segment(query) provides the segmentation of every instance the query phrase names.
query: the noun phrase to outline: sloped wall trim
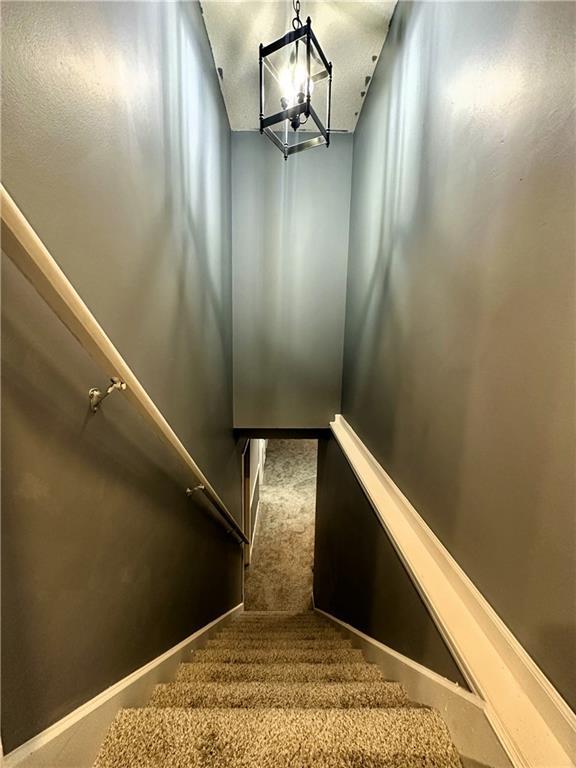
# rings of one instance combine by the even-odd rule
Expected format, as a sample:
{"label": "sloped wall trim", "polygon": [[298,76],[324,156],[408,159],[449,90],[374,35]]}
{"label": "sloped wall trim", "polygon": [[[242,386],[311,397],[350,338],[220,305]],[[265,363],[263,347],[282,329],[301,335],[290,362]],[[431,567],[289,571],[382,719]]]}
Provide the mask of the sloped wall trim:
{"label": "sloped wall trim", "polygon": [[337,415],[331,425],[333,433],[454,656],[472,687],[486,702],[486,716],[515,767],[522,768],[558,768],[574,765],[576,760],[576,717],[564,700],[436,536],[342,416]]}
{"label": "sloped wall trim", "polygon": [[121,708],[143,706],[149,698],[155,685],[172,679],[179,664],[187,659],[190,652],[202,646],[238,612],[243,610],[242,602],[195,632],[170,649],[108,688],[5,756],[2,762],[2,768],[46,766],[54,753],[55,742],[60,737],[66,738],[66,749],[70,749],[71,741],[75,739],[78,743],[79,766],[91,765],[96,757],[91,751],[97,751],[110,723]]}
{"label": "sloped wall trim", "polygon": [[349,638],[354,646],[360,648],[367,660],[379,666],[386,677],[402,683],[413,701],[433,707],[441,714],[449,729],[451,737],[461,757],[464,767],[484,765],[494,768],[510,768],[511,763],[486,717],[486,704],[481,698],[410,658],[378,641],[332,615],[316,607],[314,609],[332,622]]}

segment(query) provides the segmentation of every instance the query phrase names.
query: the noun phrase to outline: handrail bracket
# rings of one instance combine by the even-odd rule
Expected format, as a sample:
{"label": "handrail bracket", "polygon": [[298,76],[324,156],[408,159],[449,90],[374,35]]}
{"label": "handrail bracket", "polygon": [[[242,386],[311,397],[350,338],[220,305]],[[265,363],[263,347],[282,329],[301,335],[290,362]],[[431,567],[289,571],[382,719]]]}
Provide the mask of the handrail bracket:
{"label": "handrail bracket", "polygon": [[98,388],[91,388],[88,394],[90,406],[90,410],[94,413],[98,411],[103,400],[115,391],[124,391],[127,387],[126,383],[117,377],[111,377],[110,384],[104,393]]}
{"label": "handrail bracket", "polygon": [[227,527],[227,533],[234,535],[240,543],[249,544],[249,540],[238,524],[230,514],[227,509],[220,505],[217,499],[214,498],[207,487],[201,483],[191,488],[186,488],[186,494],[189,498],[193,496],[198,492],[203,493],[206,498],[216,509],[219,512],[222,523]]}

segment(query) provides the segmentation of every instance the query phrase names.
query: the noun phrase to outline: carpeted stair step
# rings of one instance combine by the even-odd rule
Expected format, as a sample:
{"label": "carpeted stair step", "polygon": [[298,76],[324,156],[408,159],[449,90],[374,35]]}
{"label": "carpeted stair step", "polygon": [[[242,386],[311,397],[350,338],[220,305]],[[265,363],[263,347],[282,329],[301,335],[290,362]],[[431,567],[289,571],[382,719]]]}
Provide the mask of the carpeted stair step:
{"label": "carpeted stair step", "polygon": [[277,629],[278,625],[263,625],[248,623],[249,624],[237,623],[232,623],[222,630],[223,634],[231,633],[240,635],[260,632],[258,633],[276,634],[282,632],[288,634],[295,634],[305,632],[316,632],[320,634],[341,634],[336,627],[325,624],[303,624],[298,626],[288,625],[284,625]]}
{"label": "carpeted stair step", "polygon": [[313,632],[322,635],[335,633],[335,629],[324,625],[319,625],[311,623],[298,626],[293,626],[285,624],[260,625],[249,623],[251,624],[242,624],[232,625],[229,631],[240,636],[257,633],[268,634],[277,634],[281,633],[294,634],[305,632]]}
{"label": "carpeted stair step", "polygon": [[283,631],[289,633],[294,633],[306,631],[329,632],[341,634],[336,626],[324,623],[320,624],[312,623],[308,623],[297,625],[287,624],[283,625],[281,629],[276,629],[276,625],[267,625],[248,623],[234,622],[236,623],[229,623],[226,627],[222,629],[222,633],[233,632],[265,632],[274,633],[279,631]]}
{"label": "carpeted stair step", "polygon": [[231,621],[226,628],[236,628],[242,630],[257,630],[264,631],[287,630],[308,629],[312,628],[321,629],[330,628],[334,629],[336,626],[320,619],[312,619],[294,620],[277,618],[279,619],[269,620],[262,619],[250,621],[246,620]]}
{"label": "carpeted stair step", "polygon": [[216,708],[313,708],[317,709],[332,708],[375,708],[409,706],[409,700],[403,686],[398,683],[379,681],[365,682],[317,682],[313,683],[277,682],[197,683],[175,683],[157,686],[149,703],[149,707]]}
{"label": "carpeted stair step", "polygon": [[324,616],[316,611],[312,610],[301,611],[259,610],[248,610],[237,614],[234,620],[245,620],[262,618],[271,620],[278,617],[296,619],[303,617],[308,617],[321,618]]}
{"label": "carpeted stair step", "polygon": [[[255,635],[242,641],[241,648],[250,650],[265,649],[318,650],[324,649],[329,650],[343,649],[344,650],[352,648],[351,641],[342,637],[334,639],[312,638],[287,638],[281,634],[276,637],[262,637]],[[208,642],[206,648],[213,649],[234,648],[238,648],[239,643],[234,638],[224,637],[218,637]]]}
{"label": "carpeted stair step", "polygon": [[347,639],[342,635],[333,632],[327,633],[315,631],[304,631],[302,632],[262,632],[240,633],[223,633],[216,636],[219,640],[227,641],[235,645],[247,643],[254,640],[266,641],[272,643],[279,641],[301,641],[308,640],[332,642]]}
{"label": "carpeted stair step", "polygon": [[248,637],[251,635],[285,635],[288,637],[296,637],[299,635],[313,635],[316,637],[342,637],[342,635],[336,628],[323,626],[319,627],[284,627],[284,629],[275,629],[272,627],[260,627],[246,626],[243,624],[238,624],[222,630],[221,634],[225,636],[244,637]]}
{"label": "carpeted stair step", "polygon": [[318,631],[335,628],[327,624],[315,621],[292,622],[279,620],[274,622],[244,622],[230,623],[229,627],[240,633],[247,632],[270,632],[311,631],[313,630]]}
{"label": "carpeted stair step", "polygon": [[176,678],[176,682],[193,682],[197,681],[210,682],[259,681],[309,682],[323,681],[328,682],[380,680],[384,679],[380,670],[375,664],[369,664],[365,662],[348,664],[280,663],[265,664],[215,663],[185,663],[179,666]]}
{"label": "carpeted stair step", "polygon": [[313,610],[298,611],[290,610],[247,610],[235,615],[236,617],[244,619],[245,618],[255,618],[262,617],[266,618],[283,617],[296,617],[294,618],[309,616],[320,617],[323,615]]}
{"label": "carpeted stair step", "polygon": [[294,622],[310,620],[321,621],[326,620],[323,615],[315,611],[296,612],[286,611],[245,611],[235,616],[232,621],[242,622],[257,621],[264,621],[273,622],[278,620],[282,620]]}
{"label": "carpeted stair step", "polygon": [[263,626],[287,625],[292,626],[315,625],[319,626],[330,625],[330,622],[319,614],[313,612],[297,614],[283,613],[264,613],[248,612],[240,615],[240,617],[232,619],[229,625],[241,625],[246,626],[250,624],[254,626],[258,625]]}
{"label": "carpeted stair step", "polygon": [[113,723],[96,762],[96,768],[203,768],[207,766],[234,768],[410,768],[460,768],[460,762],[445,725],[437,713],[426,708],[287,710],[143,708],[123,710]]}
{"label": "carpeted stair step", "polygon": [[282,649],[269,648],[247,649],[242,646],[238,648],[208,648],[196,651],[192,654],[192,663],[203,664],[207,663],[256,664],[291,664],[295,663],[322,664],[338,664],[363,663],[363,656],[360,650],[351,648],[337,649],[307,649],[295,650],[290,648]]}

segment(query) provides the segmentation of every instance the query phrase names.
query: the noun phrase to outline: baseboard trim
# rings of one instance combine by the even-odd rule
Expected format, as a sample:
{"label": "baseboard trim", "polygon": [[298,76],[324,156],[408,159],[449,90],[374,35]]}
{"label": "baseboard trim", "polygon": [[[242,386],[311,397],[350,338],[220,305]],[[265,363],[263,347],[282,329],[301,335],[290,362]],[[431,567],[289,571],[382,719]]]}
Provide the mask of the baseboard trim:
{"label": "baseboard trim", "polygon": [[[170,649],[103,691],[5,756],[2,763],[3,768],[13,768],[26,762],[26,767],[34,765],[34,758],[38,757],[38,766],[47,766],[45,752],[55,753],[59,748],[54,743],[60,739],[61,747],[69,750],[76,730],[78,743],[78,765],[92,765],[105,732],[120,708],[128,706],[141,706],[146,703],[155,685],[172,679],[178,666],[192,650],[202,645],[237,613],[243,610],[242,602],[192,634]],[[98,725],[91,728],[91,720]],[[90,738],[86,739],[86,732],[90,732]]]}
{"label": "baseboard trim", "polygon": [[369,636],[345,622],[315,606],[315,610],[332,622],[347,635],[355,647],[360,648],[367,660],[378,665],[387,679],[392,679],[402,683],[413,701],[430,706],[441,713],[450,731],[451,737],[463,760],[464,765],[488,765],[492,768],[510,768],[511,764],[487,717],[485,702],[476,694],[468,691],[415,661]]}
{"label": "baseboard trim", "polygon": [[261,502],[259,498],[256,510],[254,521],[254,527],[252,533],[252,540],[250,546],[250,560],[252,559],[252,555],[256,534],[260,514]]}
{"label": "baseboard trim", "polygon": [[431,681],[436,685],[442,687],[451,693],[473,704],[481,709],[485,709],[485,703],[481,697],[474,693],[469,691],[434,671],[386,645],[333,615],[314,605],[314,611],[324,616],[357,639],[367,643],[386,655],[387,660],[390,657]]}
{"label": "baseboard trim", "polygon": [[332,431],[403,562],[467,680],[486,703],[486,715],[514,766],[521,768],[568,768],[576,763],[576,717],[558,692],[483,596],[342,416],[337,415],[331,425]]}

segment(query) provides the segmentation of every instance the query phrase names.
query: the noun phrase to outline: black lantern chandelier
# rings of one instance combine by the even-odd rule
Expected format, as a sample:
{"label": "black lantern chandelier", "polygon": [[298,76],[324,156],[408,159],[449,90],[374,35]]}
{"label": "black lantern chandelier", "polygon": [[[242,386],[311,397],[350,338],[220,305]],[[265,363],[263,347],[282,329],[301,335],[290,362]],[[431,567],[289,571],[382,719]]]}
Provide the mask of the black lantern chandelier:
{"label": "black lantern chandelier", "polygon": [[[292,0],[295,16],[292,22],[292,29],[281,38],[265,46],[260,44],[259,70],[260,76],[260,133],[266,134],[287,160],[289,155],[318,146],[330,144],[330,130],[332,63],[327,60],[312,29],[310,16],[304,25],[300,19],[300,0]],[[325,109],[318,108],[318,103],[325,103]]]}

